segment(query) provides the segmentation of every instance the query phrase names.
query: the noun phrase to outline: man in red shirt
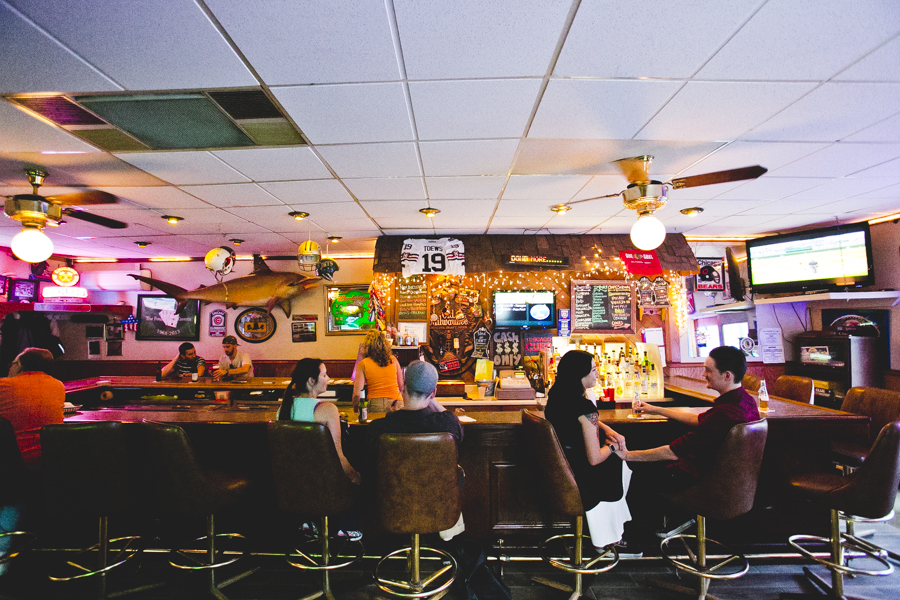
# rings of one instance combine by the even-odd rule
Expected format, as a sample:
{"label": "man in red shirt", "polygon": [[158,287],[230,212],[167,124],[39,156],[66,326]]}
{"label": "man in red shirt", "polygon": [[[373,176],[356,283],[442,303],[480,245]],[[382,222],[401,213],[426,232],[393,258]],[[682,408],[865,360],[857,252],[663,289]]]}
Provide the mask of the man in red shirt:
{"label": "man in red shirt", "polygon": [[40,430],[44,425],[62,423],[65,398],[65,388],[63,383],[47,374],[52,364],[53,356],[48,350],[37,348],[27,348],[17,356],[13,364],[20,367],[19,374],[13,377],[0,378],[0,415],[10,420],[14,429],[19,447],[26,465],[35,466],[40,462]]}

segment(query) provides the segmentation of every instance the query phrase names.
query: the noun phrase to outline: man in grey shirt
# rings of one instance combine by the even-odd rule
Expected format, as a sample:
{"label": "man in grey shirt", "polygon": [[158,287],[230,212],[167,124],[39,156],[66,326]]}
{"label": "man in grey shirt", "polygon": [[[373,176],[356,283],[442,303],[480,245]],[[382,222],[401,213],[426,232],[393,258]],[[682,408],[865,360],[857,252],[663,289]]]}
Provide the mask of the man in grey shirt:
{"label": "man in grey shirt", "polygon": [[238,379],[251,378],[255,375],[251,359],[248,353],[237,351],[238,342],[235,336],[230,335],[223,338],[223,348],[225,352],[220,358],[216,370],[212,373],[216,379]]}

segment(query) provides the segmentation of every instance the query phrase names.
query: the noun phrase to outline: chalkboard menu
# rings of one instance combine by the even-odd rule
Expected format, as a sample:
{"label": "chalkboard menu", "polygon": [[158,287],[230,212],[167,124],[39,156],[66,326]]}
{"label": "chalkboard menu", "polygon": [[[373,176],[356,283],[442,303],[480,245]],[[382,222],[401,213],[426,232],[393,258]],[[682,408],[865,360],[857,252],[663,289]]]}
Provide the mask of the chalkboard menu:
{"label": "chalkboard menu", "polygon": [[398,287],[398,321],[427,321],[427,284],[423,275],[415,275],[408,278],[404,278],[400,279]]}
{"label": "chalkboard menu", "polygon": [[624,281],[571,280],[571,314],[573,334],[606,333],[619,333],[623,334],[634,333],[634,298],[631,285]]}

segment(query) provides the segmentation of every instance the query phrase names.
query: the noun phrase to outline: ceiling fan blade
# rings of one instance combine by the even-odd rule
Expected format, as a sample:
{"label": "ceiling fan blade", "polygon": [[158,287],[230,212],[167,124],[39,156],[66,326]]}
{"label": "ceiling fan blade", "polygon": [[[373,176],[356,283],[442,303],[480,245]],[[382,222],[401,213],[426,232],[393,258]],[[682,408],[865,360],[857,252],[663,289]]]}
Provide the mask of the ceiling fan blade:
{"label": "ceiling fan blade", "polygon": [[128,227],[128,224],[121,221],[90,213],[85,211],[81,211],[69,208],[67,208],[62,211],[65,216],[85,221],[113,229],[123,229]]}
{"label": "ceiling fan blade", "polygon": [[54,203],[73,206],[88,205],[96,205],[117,203],[118,199],[115,195],[106,192],[95,190],[91,190],[83,192],[47,197],[47,200]]}
{"label": "ceiling fan blade", "polygon": [[654,157],[647,155],[634,157],[621,159],[614,161],[623,173],[630,183],[643,182],[647,182],[651,181],[649,173],[649,167]]}
{"label": "ceiling fan blade", "polygon": [[584,199],[573,201],[567,202],[566,205],[572,205],[581,203],[600,199],[609,198],[620,196],[622,192],[612,194]]}
{"label": "ceiling fan blade", "polygon": [[767,172],[767,168],[757,165],[754,166],[679,178],[672,179],[670,182],[674,189],[688,188],[728,182],[755,179],[761,176]]}

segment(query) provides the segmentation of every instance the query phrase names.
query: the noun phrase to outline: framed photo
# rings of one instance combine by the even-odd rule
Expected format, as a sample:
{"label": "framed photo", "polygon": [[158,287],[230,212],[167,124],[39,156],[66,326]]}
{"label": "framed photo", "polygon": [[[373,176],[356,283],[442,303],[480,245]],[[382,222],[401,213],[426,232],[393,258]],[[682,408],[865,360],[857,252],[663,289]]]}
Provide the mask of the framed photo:
{"label": "framed photo", "polygon": [[365,333],[376,328],[376,312],[374,304],[369,293],[369,285],[330,285],[325,287],[326,317],[326,335],[345,335]]}
{"label": "framed photo", "polygon": [[6,295],[7,293],[7,286],[8,278],[5,276],[0,276],[0,295]]}
{"label": "framed photo", "polygon": [[199,326],[200,300],[189,300],[181,315],[176,314],[177,302],[174,298],[157,295],[138,295],[137,318],[140,319],[135,339],[141,341],[198,341],[200,336]]}
{"label": "framed photo", "polygon": [[119,341],[124,340],[124,326],[119,323],[110,323],[105,325],[105,339],[108,341]]}
{"label": "framed photo", "polygon": [[262,309],[255,308],[251,308],[241,312],[236,318],[234,324],[234,330],[238,337],[247,342],[252,343],[261,343],[271,338],[274,334],[276,330],[276,322],[273,316]]}
{"label": "framed photo", "polygon": [[9,287],[8,294],[8,298],[10,302],[38,302],[39,296],[39,283],[37,280],[17,279],[11,279],[8,283]]}

